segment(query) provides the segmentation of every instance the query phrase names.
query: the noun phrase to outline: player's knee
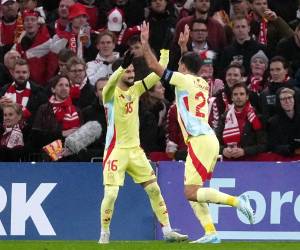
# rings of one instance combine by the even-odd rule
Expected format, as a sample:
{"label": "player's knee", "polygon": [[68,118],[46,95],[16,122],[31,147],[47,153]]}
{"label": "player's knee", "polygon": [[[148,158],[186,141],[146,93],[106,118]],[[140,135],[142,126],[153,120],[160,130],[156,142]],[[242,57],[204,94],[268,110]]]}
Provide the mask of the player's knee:
{"label": "player's knee", "polygon": [[186,187],[185,186],[184,192],[186,199],[190,201],[197,201],[197,190],[196,188]]}
{"label": "player's knee", "polygon": [[158,186],[157,182],[153,182],[155,183],[152,183],[145,187],[145,190],[149,197],[152,198],[159,196],[161,193],[159,186]]}
{"label": "player's knee", "polygon": [[119,187],[120,186],[105,186],[105,190],[104,193],[105,199],[106,199],[110,202],[114,203],[116,200],[118,195]]}

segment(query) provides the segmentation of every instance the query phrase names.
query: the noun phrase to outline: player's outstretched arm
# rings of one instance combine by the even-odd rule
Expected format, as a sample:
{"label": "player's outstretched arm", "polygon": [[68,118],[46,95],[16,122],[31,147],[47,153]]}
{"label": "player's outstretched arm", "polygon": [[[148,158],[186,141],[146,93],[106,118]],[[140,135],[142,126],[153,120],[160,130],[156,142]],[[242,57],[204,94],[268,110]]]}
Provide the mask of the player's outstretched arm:
{"label": "player's outstretched arm", "polygon": [[142,47],[143,47],[144,55],[146,61],[149,68],[154,72],[160,77],[162,77],[165,70],[165,67],[161,66],[163,65],[160,65],[155,56],[151,50],[151,48],[149,44],[149,23],[146,23],[145,20],[141,26],[141,35],[140,35]]}
{"label": "player's outstretched arm", "polygon": [[103,94],[102,92],[103,99],[103,103],[106,103],[112,100],[114,95],[114,92],[117,84],[122,75],[126,69],[132,62],[133,58],[133,54],[131,52],[127,52],[124,57],[123,63],[122,64],[110,77],[107,83],[103,89]]}

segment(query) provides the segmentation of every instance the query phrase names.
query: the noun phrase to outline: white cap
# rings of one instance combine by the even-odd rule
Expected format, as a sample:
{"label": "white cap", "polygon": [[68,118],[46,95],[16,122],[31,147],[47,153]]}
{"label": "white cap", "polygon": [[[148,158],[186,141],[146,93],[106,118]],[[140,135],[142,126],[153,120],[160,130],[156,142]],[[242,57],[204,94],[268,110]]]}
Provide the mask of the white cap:
{"label": "white cap", "polygon": [[17,1],[15,0],[2,0],[1,3],[1,5],[3,5],[8,2],[10,1],[15,2]]}
{"label": "white cap", "polygon": [[109,13],[108,17],[108,21],[107,26],[109,31],[118,32],[120,32],[122,28],[123,20],[123,16],[121,10],[117,8],[115,8]]}

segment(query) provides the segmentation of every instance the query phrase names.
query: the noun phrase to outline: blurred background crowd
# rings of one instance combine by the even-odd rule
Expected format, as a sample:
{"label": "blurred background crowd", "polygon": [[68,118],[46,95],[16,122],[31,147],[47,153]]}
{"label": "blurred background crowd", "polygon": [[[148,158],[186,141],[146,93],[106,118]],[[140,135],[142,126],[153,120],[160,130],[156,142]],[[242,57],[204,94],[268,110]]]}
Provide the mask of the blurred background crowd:
{"label": "blurred background crowd", "polygon": [[[176,71],[181,54],[190,51],[196,52],[203,61],[198,74],[209,82],[209,100],[199,97],[199,110],[206,101],[209,106],[209,123],[215,131],[220,142],[220,154],[224,160],[288,161],[300,159],[300,98],[300,0],[105,0],[1,0],[0,25],[0,161],[49,161],[42,147],[60,138],[62,142],[89,121],[97,121],[102,127],[97,140],[79,153],[63,155],[62,161],[89,161],[102,156],[105,142],[106,126],[105,111],[102,102],[102,91],[118,60],[130,49],[134,54],[135,79],[139,81],[150,73],[144,58],[139,36],[141,23],[145,20],[150,24],[150,44],[158,58],[160,49],[167,44],[170,51],[169,69]],[[152,160],[184,160],[187,149],[178,126],[174,89],[166,84],[159,82],[141,97],[139,110],[141,146]],[[188,42],[179,38],[186,24],[191,28]]]}

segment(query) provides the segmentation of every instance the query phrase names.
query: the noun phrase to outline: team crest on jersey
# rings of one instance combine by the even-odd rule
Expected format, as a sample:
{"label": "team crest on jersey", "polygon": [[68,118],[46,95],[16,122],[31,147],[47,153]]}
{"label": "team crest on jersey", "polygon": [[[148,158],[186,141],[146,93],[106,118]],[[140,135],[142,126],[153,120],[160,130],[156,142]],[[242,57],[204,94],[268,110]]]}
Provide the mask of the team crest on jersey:
{"label": "team crest on jersey", "polygon": [[129,95],[130,96],[126,95],[125,97],[128,102],[131,102],[132,101],[132,97]]}

